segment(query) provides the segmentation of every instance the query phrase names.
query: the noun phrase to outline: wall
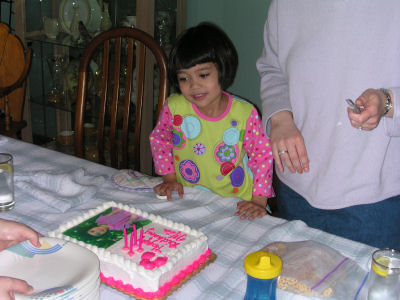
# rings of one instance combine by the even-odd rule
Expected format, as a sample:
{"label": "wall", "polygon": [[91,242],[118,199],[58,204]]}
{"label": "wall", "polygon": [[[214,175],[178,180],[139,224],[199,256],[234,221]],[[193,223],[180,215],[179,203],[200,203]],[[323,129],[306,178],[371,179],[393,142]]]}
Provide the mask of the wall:
{"label": "wall", "polygon": [[263,45],[263,29],[267,14],[268,6],[271,0],[249,0],[245,1],[241,0],[187,0],[187,27],[196,25],[202,21],[209,21],[214,23],[221,27],[231,38],[238,52],[239,58],[239,66],[237,75],[234,83],[228,90],[233,93],[249,100],[260,108],[259,85],[259,76],[255,66],[256,61],[261,53]]}

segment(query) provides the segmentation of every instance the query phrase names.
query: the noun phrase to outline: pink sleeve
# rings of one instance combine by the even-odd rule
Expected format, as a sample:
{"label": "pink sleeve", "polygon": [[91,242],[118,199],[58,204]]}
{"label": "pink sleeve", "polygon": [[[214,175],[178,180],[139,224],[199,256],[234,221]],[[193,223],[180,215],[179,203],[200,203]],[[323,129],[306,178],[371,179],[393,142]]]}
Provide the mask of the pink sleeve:
{"label": "pink sleeve", "polygon": [[149,137],[150,143],[153,159],[155,166],[155,172],[159,175],[164,175],[176,172],[175,171],[172,151],[172,128],[173,122],[171,113],[168,106],[168,102],[166,102],[160,114],[159,118],[155,127]]}
{"label": "pink sleeve", "polygon": [[243,146],[249,158],[248,165],[253,174],[253,189],[252,194],[270,197],[274,196],[272,185],[273,163],[273,157],[270,142],[264,132],[260,118],[256,109],[254,108],[247,122],[246,131],[244,137]]}

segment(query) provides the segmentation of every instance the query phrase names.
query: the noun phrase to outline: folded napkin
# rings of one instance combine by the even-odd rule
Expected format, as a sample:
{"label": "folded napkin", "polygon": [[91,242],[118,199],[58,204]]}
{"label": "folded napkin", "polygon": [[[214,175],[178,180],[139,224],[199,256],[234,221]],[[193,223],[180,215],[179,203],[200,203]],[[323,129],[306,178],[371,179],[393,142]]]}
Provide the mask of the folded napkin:
{"label": "folded napkin", "polygon": [[43,202],[52,207],[62,212],[63,212],[84,202],[92,199],[101,185],[105,182],[105,178],[102,176],[86,175],[83,168],[78,169],[68,173],[62,173],[54,171],[34,171],[22,174],[14,174],[14,183],[17,187],[33,197],[33,198]]}

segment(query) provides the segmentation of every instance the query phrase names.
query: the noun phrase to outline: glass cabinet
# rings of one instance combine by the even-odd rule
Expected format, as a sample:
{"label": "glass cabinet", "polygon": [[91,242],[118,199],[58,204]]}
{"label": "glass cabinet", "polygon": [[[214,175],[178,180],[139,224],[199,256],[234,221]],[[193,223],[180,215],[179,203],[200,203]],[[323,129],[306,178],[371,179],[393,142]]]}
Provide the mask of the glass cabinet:
{"label": "glass cabinet", "polygon": [[126,26],[139,28],[153,35],[167,53],[177,34],[185,28],[186,0],[35,0],[15,0],[15,6],[16,18],[22,22],[16,22],[16,32],[25,39],[26,45],[32,48],[33,55],[27,94],[29,99],[30,121],[33,142],[65,152],[73,154],[73,133],[75,104],[77,95],[78,69],[80,56],[88,42],[96,35],[112,27]]}

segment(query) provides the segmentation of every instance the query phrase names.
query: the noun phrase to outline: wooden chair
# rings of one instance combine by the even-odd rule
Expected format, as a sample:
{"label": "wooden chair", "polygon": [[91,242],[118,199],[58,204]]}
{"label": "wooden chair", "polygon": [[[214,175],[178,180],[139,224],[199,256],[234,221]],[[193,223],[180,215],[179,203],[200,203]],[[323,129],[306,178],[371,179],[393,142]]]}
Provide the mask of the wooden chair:
{"label": "wooden chair", "polygon": [[4,119],[0,119],[0,134],[6,135],[16,138],[21,138],[21,130],[27,126],[27,122],[23,120],[23,112],[26,87],[26,80],[29,73],[31,62],[31,48],[25,49],[18,37],[10,33],[10,28],[5,23],[0,23],[0,109],[4,110]]}
{"label": "wooden chair", "polygon": [[[78,88],[75,119],[75,156],[84,157],[119,169],[132,168],[150,174],[152,170],[150,146],[148,136],[153,127],[168,93],[167,66],[167,60],[163,50],[150,35],[138,29],[126,28],[115,28],[107,31],[95,37],[86,47],[80,61],[78,83]],[[91,129],[91,132],[96,132],[96,144],[94,153],[86,143],[89,134],[85,125],[94,125],[96,130]],[[150,170],[143,171],[144,156],[150,161]],[[154,79],[159,78],[159,88],[153,87]],[[154,102],[153,89],[158,97]],[[153,103],[157,104],[155,109]]]}

